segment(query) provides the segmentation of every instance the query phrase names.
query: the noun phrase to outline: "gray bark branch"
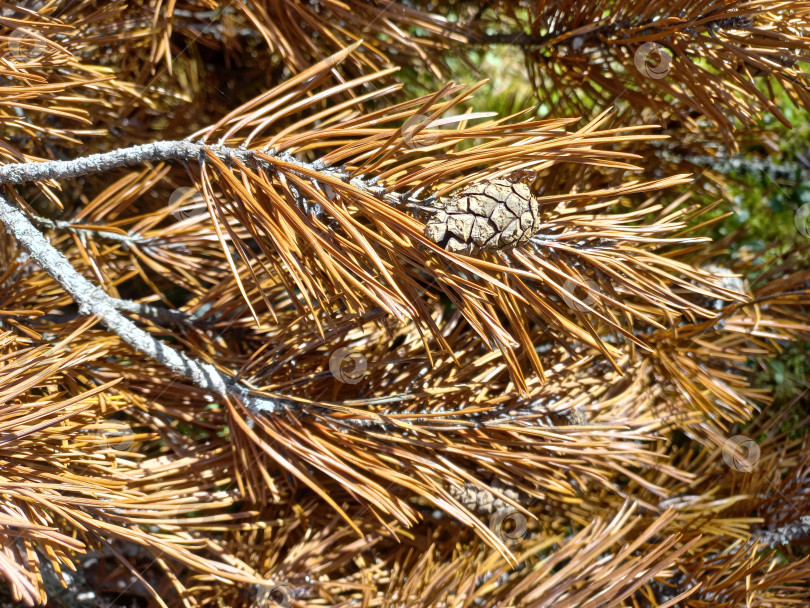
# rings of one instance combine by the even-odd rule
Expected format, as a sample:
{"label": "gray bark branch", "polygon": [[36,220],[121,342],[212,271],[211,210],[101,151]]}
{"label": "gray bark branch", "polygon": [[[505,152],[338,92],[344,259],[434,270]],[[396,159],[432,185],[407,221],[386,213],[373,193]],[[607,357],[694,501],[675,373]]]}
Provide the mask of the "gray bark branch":
{"label": "gray bark branch", "polygon": [[348,174],[338,168],[328,167],[318,160],[311,163],[304,162],[287,153],[276,154],[272,151],[233,148],[220,144],[208,144],[186,140],[177,140],[150,143],[82,157],[67,161],[47,161],[32,163],[14,163],[0,167],[0,184],[19,184],[39,181],[64,179],[104,172],[124,167],[131,167],[148,162],[190,161],[203,162],[207,152],[229,164],[236,161],[251,168],[272,170],[274,160],[350,182],[354,186],[378,195],[384,195],[392,202],[410,202],[410,197],[386,193],[385,188],[374,185],[374,180],[364,180],[358,177],[349,180]]}
{"label": "gray bark branch", "polygon": [[136,166],[145,162],[184,161],[199,158],[205,148],[203,144],[186,141],[169,141],[167,142],[158,142],[121,149],[106,153],[94,154],[68,161],[49,161],[33,163],[14,163],[0,167],[0,183],[16,184],[53,179],[62,179],[109,171],[118,168]]}
{"label": "gray bark branch", "polygon": [[185,140],[157,142],[118,149],[110,152],[94,154],[67,161],[49,161],[30,163],[14,163],[0,167],[0,183],[11,184],[19,184],[53,179],[57,180],[105,172],[119,168],[136,166],[147,162],[192,161],[202,162],[207,152],[216,156],[227,163],[237,161],[252,168],[272,168],[272,162],[257,156],[257,151],[266,157],[276,158],[286,163],[329,174],[345,176],[341,171],[324,167],[320,162],[311,164],[305,163],[287,154],[276,155],[271,152],[250,150],[246,148],[232,148],[219,144],[207,144]]}

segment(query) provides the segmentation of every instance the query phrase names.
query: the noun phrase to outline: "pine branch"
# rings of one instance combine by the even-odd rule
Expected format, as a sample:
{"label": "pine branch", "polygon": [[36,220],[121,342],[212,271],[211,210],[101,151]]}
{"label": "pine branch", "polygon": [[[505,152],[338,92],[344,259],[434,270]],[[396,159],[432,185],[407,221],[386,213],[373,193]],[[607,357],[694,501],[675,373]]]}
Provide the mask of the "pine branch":
{"label": "pine branch", "polygon": [[113,305],[116,309],[122,312],[127,312],[141,316],[175,324],[182,324],[190,327],[194,327],[198,319],[193,315],[181,311],[148,304],[139,303],[135,301],[110,297]]}
{"label": "pine branch", "polygon": [[[117,149],[110,152],[94,154],[67,161],[51,161],[24,163],[12,163],[0,167],[0,184],[15,184],[80,177],[153,162],[181,161],[205,163],[206,154],[210,154],[231,165],[235,162],[255,169],[271,169],[274,160],[298,166],[311,172],[318,172],[330,177],[337,177],[346,182],[374,193],[381,193],[385,190],[368,183],[357,177],[349,178],[347,173],[327,166],[319,161],[308,163],[299,160],[288,154],[277,155],[270,151],[234,148],[219,144],[207,144],[202,141],[177,140],[173,141],[163,141]],[[49,227],[72,228],[69,223],[60,222],[46,218],[41,218]]]}
{"label": "pine branch", "polygon": [[104,172],[123,167],[132,167],[147,162],[158,162],[202,159],[205,145],[187,141],[169,141],[159,142],[119,149],[106,153],[94,154],[68,161],[49,161],[34,163],[15,163],[6,165],[0,168],[0,183],[15,184],[53,179],[63,179],[84,176]]}
{"label": "pine branch", "polygon": [[[372,302],[398,317],[422,318],[430,327],[423,310],[415,305],[417,275],[400,280],[381,262],[380,254],[398,253],[420,272],[429,271],[447,295],[467,301],[456,303],[473,324],[490,324],[490,318],[476,319],[479,295],[447,278],[424,253],[431,247],[418,223],[400,213],[388,216],[380,211],[381,205],[413,204],[409,194],[396,194],[414,187],[406,175],[382,188],[372,179],[364,179],[369,161],[350,172],[350,164],[333,167],[334,157],[345,158],[349,152],[328,154],[308,164],[287,153],[234,147],[184,140],[151,143],[70,160],[12,164],[0,168],[0,182],[10,184],[89,175],[148,162],[178,161],[199,163],[204,177],[209,166],[215,171],[209,181],[219,183],[226,199],[245,201],[237,208],[206,198],[216,209],[215,221],[227,212],[260,243],[264,243],[269,235],[291,228],[260,209],[263,205],[246,190],[233,191],[229,176],[238,168],[256,185],[256,195],[273,195],[256,175],[244,170],[272,171],[296,205],[306,210],[313,199],[330,217],[353,228],[348,233],[355,246],[346,248],[347,240],[337,241],[335,233],[308,224],[293,228],[313,244],[313,250],[328,247],[339,262],[335,270],[352,282],[360,280],[376,290]],[[565,333],[575,334],[611,355],[605,344],[565,319],[572,311],[554,302],[571,296],[571,285],[587,285],[588,275],[580,273],[583,266],[599,265],[599,289],[587,288],[597,303],[592,307],[577,300],[582,308],[644,347],[644,343],[620,325],[607,307],[617,307],[634,316],[643,314],[631,300],[607,295],[617,287],[670,311],[692,311],[712,317],[713,312],[697,307],[659,282],[661,275],[689,290],[708,295],[708,273],[701,276],[688,266],[624,244],[635,242],[660,246],[672,241],[658,235],[683,227],[682,223],[661,220],[647,228],[626,224],[626,218],[639,217],[657,209],[651,208],[624,217],[583,215],[579,206],[560,203],[558,195],[543,198],[553,201],[554,211],[538,228],[544,238],[533,241],[535,252],[503,252],[503,283],[475,260],[462,266],[477,265],[476,276],[484,285],[505,290],[501,297],[519,296],[535,303],[538,296],[525,294],[526,283],[511,276],[515,268],[523,267],[544,291],[551,290],[544,303],[533,308],[553,326]],[[572,145],[582,146],[583,162],[602,152],[585,146],[607,117],[601,116],[577,134],[562,136],[549,123],[538,123],[542,136],[556,138],[556,146],[570,159]],[[374,221],[393,222],[384,229],[406,234],[424,247],[406,248],[374,234],[360,236],[362,214],[376,209]],[[662,180],[565,196],[569,199],[581,197],[601,197],[642,192],[681,182],[686,175]],[[354,216],[316,190],[327,185],[347,200],[362,201],[361,214]],[[421,174],[420,184],[447,177],[447,163],[431,165],[433,177]],[[364,303],[331,275],[323,278],[337,292]],[[229,235],[246,264],[247,245],[239,234]],[[241,292],[256,316],[234,264],[230,263]],[[313,273],[298,273],[298,282],[307,288],[313,281]],[[458,264],[449,251],[438,250],[443,263]],[[671,274],[672,269],[701,283],[698,287]],[[483,160],[474,147],[458,154],[476,156],[476,164]],[[265,205],[280,209],[285,203],[271,197]],[[301,262],[290,257],[288,268],[295,274]],[[543,154],[554,160],[553,146],[545,145]],[[288,248],[274,246],[284,258],[292,254]],[[620,256],[604,257],[611,247],[621,252]],[[545,248],[553,252],[550,275]],[[217,231],[224,252],[230,257],[223,235]],[[501,331],[480,325],[481,333]],[[515,371],[516,380],[523,386],[523,376]],[[366,260],[348,257],[356,251]],[[651,279],[640,284],[638,273]],[[679,237],[678,243],[699,242]],[[505,349],[506,343],[500,335],[497,340]],[[527,350],[535,348],[522,338]],[[642,315],[645,321],[654,322],[650,316]],[[402,137],[401,131],[394,131],[394,137]],[[457,137],[468,137],[462,130]],[[536,361],[534,367],[542,375]]]}
{"label": "pine branch", "polygon": [[[111,297],[111,303],[117,310],[168,323],[184,325],[190,327],[195,327],[198,320],[195,316],[184,312],[153,305],[140,303],[134,301]],[[48,322],[63,323],[75,320],[80,315],[72,314],[47,314],[35,317],[37,322]]]}
{"label": "pine branch", "polygon": [[462,17],[456,25],[475,44],[511,44],[523,48],[530,79],[540,101],[556,108],[568,107],[575,115],[617,103],[629,106],[622,116],[625,121],[654,112],[673,129],[678,125],[684,130],[700,129],[703,140],[711,131],[712,123],[731,150],[738,148],[734,135],[740,124],[751,128],[764,113],[770,113],[786,127],[791,125],[778,106],[775,91],[780,87],[797,107],[810,107],[810,83],[802,64],[807,61],[807,15],[788,2],[735,0],[721,3],[677,2],[656,5],[641,0],[621,3],[588,1],[580,2],[573,11],[568,3],[540,2],[526,9],[518,2],[508,2],[476,19],[467,21]]}

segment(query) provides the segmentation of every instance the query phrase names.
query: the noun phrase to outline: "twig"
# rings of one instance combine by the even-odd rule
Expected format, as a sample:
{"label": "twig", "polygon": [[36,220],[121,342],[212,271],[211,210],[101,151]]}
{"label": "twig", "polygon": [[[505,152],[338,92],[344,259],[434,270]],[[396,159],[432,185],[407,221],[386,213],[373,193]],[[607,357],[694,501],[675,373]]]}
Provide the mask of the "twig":
{"label": "twig", "polygon": [[92,228],[84,228],[76,227],[73,222],[46,218],[32,214],[31,217],[35,223],[50,229],[58,229],[67,230],[80,236],[91,235],[113,241],[120,242],[127,246],[139,243],[144,243],[148,240],[136,233],[132,234],[129,233],[123,234],[111,231],[102,227]]}
{"label": "twig", "polygon": [[32,163],[14,163],[0,167],[0,183],[16,184],[53,179],[60,179],[82,176],[109,171],[117,168],[134,166],[147,162],[182,161],[201,158],[205,148],[203,144],[186,141],[171,141],[167,142],[158,142],[121,149],[106,153],[94,154],[68,161],[48,161]]}
{"label": "twig", "polygon": [[258,151],[245,148],[232,148],[219,144],[208,144],[186,140],[176,140],[150,143],[82,157],[67,161],[48,161],[32,163],[13,163],[0,167],[0,183],[17,184],[47,180],[55,180],[100,173],[124,167],[130,167],[149,162],[186,161],[203,162],[207,151],[228,163],[237,161],[247,166],[262,168],[272,168],[272,163],[263,158],[256,157],[257,153],[287,163],[297,165],[310,170],[345,176],[342,172],[324,167],[322,163],[305,163],[287,154],[276,155],[268,151]]}
{"label": "twig", "polygon": [[178,323],[193,327],[197,319],[192,315],[182,311],[165,308],[148,304],[143,304],[128,300],[113,298],[112,299],[116,308],[121,311],[128,312],[141,316],[174,323]]}
{"label": "twig", "polygon": [[[126,312],[153,319],[176,324],[182,324],[191,327],[196,327],[197,318],[192,315],[182,311],[165,308],[148,304],[143,304],[129,300],[120,299],[111,297],[112,304],[119,311]],[[61,323],[69,322],[75,320],[79,315],[67,313],[68,314],[47,314],[35,317],[35,321],[43,321]]]}
{"label": "twig", "polygon": [[[18,184],[48,180],[56,180],[89,175],[126,167],[130,167],[149,162],[189,161],[204,162],[206,154],[211,154],[229,164],[235,161],[252,168],[269,170],[273,168],[275,160],[285,164],[297,166],[307,170],[338,178],[358,188],[366,190],[378,196],[385,196],[398,202],[410,200],[407,196],[392,195],[387,193],[385,188],[374,185],[373,180],[364,180],[358,177],[350,178],[347,173],[336,168],[328,167],[318,160],[311,163],[304,162],[287,153],[276,154],[271,150],[252,150],[245,148],[233,148],[220,144],[211,144],[183,140],[150,143],[77,158],[69,161],[47,161],[32,163],[13,163],[0,167],[0,184]],[[310,176],[300,174],[306,178]]]}

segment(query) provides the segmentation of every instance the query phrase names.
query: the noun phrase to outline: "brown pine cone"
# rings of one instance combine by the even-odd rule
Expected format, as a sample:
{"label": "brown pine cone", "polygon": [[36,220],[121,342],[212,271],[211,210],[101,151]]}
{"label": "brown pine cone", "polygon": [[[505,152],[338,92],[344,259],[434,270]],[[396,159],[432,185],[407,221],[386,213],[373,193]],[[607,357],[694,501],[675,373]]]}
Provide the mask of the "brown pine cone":
{"label": "brown pine cone", "polygon": [[495,250],[510,249],[526,242],[536,233],[539,225],[539,206],[526,184],[509,182],[503,178],[473,185],[442,201],[426,225],[425,236],[450,252],[468,254],[481,250]]}

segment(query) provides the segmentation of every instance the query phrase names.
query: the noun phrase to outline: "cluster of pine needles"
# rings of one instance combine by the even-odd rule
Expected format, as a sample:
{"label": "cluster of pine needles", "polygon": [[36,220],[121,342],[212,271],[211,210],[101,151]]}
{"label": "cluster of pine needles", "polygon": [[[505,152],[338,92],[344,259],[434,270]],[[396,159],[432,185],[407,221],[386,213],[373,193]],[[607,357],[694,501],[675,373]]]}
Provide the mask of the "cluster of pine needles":
{"label": "cluster of pine needles", "polygon": [[[810,605],[810,458],[807,378],[795,378],[795,394],[777,399],[761,375],[769,362],[810,341],[810,256],[803,246],[742,250],[743,231],[712,239],[727,213],[729,178],[689,163],[690,158],[725,158],[762,147],[770,117],[789,128],[785,103],[810,110],[810,4],[769,0],[408,2],[401,0],[19,0],[0,7],[0,606],[350,607],[787,608]],[[458,253],[426,237],[425,226],[452,198],[498,180],[530,187],[536,233],[520,245]],[[453,70],[475,75],[481,54],[520,54],[535,100],[506,114],[486,111],[485,79],[456,83]]]}

